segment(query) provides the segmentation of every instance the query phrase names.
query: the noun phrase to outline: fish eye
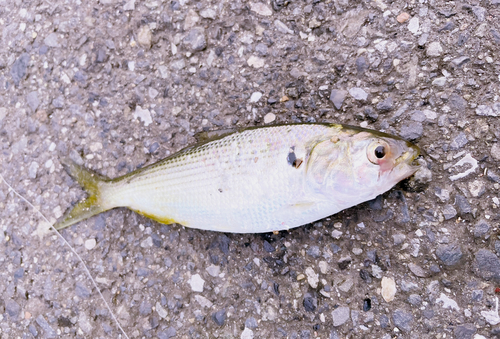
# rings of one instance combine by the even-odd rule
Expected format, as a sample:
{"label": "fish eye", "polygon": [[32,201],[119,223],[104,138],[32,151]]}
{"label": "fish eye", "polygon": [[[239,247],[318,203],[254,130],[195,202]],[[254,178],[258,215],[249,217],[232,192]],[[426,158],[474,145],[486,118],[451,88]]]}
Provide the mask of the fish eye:
{"label": "fish eye", "polygon": [[376,147],[374,153],[377,158],[380,159],[384,158],[385,154],[385,147],[381,145],[380,145]]}
{"label": "fish eye", "polygon": [[376,165],[379,165],[382,160],[383,162],[389,153],[390,155],[390,148],[389,144],[385,141],[380,139],[374,141],[368,146],[367,151],[367,156],[369,161]]}

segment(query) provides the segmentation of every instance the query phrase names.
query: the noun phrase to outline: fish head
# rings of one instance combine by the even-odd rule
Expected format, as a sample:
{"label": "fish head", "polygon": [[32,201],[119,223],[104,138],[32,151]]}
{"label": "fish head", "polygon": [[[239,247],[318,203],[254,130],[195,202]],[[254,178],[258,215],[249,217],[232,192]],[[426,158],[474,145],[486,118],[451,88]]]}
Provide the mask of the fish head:
{"label": "fish head", "polygon": [[307,175],[313,189],[329,199],[351,206],[364,201],[370,200],[392,188],[395,184],[415,173],[420,168],[412,163],[421,152],[417,146],[398,137],[383,133],[364,129],[356,129],[343,132],[317,144],[312,151],[308,164]]}

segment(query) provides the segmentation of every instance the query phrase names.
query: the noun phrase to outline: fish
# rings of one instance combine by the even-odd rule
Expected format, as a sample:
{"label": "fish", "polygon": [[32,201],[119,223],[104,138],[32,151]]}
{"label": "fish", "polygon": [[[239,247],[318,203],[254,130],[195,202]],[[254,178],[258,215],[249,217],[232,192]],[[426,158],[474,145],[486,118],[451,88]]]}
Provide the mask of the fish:
{"label": "fish", "polygon": [[400,181],[413,175],[419,167],[413,163],[420,153],[419,147],[396,136],[373,130],[333,123],[298,123],[246,128],[222,132],[184,149],[162,160],[119,177],[111,179],[91,171],[68,159],[61,161],[66,170],[87,192],[88,196],[66,212],[54,226],[58,231],[102,212],[119,207],[124,207],[163,224],[175,223],[197,229],[233,233],[262,233],[286,230],[314,222],[366,201],[371,200],[390,189]]}

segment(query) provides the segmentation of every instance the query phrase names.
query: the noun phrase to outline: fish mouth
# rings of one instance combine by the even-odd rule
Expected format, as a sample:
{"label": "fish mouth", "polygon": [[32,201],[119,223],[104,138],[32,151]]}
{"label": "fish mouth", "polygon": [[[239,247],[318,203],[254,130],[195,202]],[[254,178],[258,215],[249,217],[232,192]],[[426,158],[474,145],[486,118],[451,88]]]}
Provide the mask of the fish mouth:
{"label": "fish mouth", "polygon": [[407,147],[406,151],[401,154],[396,160],[395,167],[404,168],[405,177],[408,177],[415,173],[421,166],[415,162],[416,158],[420,155],[421,151],[419,147],[407,141]]}

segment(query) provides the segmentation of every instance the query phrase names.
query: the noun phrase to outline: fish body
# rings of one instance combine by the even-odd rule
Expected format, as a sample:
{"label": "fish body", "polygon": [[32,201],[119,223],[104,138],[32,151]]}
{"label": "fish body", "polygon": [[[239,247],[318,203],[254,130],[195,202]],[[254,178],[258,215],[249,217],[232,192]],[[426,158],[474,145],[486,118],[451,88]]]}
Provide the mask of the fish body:
{"label": "fish body", "polygon": [[375,131],[337,124],[291,124],[245,129],[183,150],[163,160],[115,179],[101,177],[71,162],[66,163],[67,170],[89,193],[89,197],[64,216],[54,227],[61,229],[98,213],[117,207],[125,207],[163,223],[178,223],[188,227],[216,231],[240,233],[256,233],[283,230],[303,225],[323,218],[373,198],[389,189],[401,180],[413,174],[418,169],[410,164],[419,154],[418,147],[397,137]]}

